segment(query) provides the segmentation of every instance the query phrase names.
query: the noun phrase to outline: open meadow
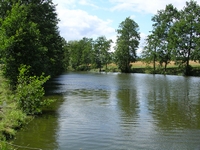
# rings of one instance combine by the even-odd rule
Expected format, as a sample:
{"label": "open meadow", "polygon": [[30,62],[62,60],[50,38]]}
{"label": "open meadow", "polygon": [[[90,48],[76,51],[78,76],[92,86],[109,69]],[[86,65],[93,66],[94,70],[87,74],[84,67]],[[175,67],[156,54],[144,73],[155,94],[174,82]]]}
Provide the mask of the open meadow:
{"label": "open meadow", "polygon": [[[184,75],[183,70],[176,65],[175,64],[173,61],[168,64],[167,66],[167,70],[165,72],[164,69],[160,68],[158,62],[156,65],[156,71],[153,70],[153,63],[149,64],[146,63],[142,61],[136,61],[135,63],[131,63],[132,67],[132,73],[150,73],[163,74],[180,75]],[[190,75],[193,76],[200,76],[200,63],[192,61],[190,61],[190,65],[192,66],[192,70]],[[107,71],[110,72],[120,72],[117,65],[113,63],[112,63],[107,66]],[[106,70],[105,65],[103,69],[104,70]]]}
{"label": "open meadow", "polygon": [[[145,64],[147,63],[140,61],[136,61],[138,62],[132,63],[132,67],[135,68],[141,68],[152,67],[153,69],[153,63],[149,64]],[[193,67],[200,67],[200,63],[198,62],[190,61],[190,65]],[[179,66],[175,65],[174,61],[170,62],[167,66],[167,68],[175,68]],[[157,65],[158,67],[158,64]]]}

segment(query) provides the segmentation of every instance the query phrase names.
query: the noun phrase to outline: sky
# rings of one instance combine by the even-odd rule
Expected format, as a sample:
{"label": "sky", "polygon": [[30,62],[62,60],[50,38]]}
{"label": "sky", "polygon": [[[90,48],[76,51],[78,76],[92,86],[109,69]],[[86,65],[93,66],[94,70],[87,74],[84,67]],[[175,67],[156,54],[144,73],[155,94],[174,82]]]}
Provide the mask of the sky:
{"label": "sky", "polygon": [[[76,40],[80,40],[84,37],[96,39],[97,37],[104,36],[108,39],[112,39],[114,43],[112,46],[116,45],[115,44],[117,34],[116,31],[119,27],[119,24],[123,21],[128,17],[134,20],[139,26],[139,30],[141,38],[140,45],[138,50],[138,54],[140,54],[143,47],[146,36],[152,31],[152,23],[151,19],[157,12],[159,10],[165,9],[165,6],[169,4],[173,4],[176,8],[181,9],[185,6],[186,0],[53,0],[53,4],[57,4],[56,9],[60,21],[58,25],[60,33],[60,35],[66,39],[66,41]],[[200,4],[200,0],[196,0],[199,4]]]}

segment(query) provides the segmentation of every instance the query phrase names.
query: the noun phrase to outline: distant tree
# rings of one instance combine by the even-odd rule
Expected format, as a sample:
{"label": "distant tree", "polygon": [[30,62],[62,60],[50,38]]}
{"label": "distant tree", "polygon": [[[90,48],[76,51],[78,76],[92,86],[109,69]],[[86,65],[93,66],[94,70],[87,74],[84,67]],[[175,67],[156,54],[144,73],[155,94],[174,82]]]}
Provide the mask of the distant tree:
{"label": "distant tree", "polygon": [[178,64],[183,68],[185,75],[189,75],[191,67],[190,68],[189,61],[192,60],[199,60],[199,56],[200,43],[199,38],[200,40],[200,23],[199,25],[200,17],[200,6],[195,1],[191,0],[190,2],[186,2],[186,6],[180,12],[180,20],[175,23],[170,31],[170,43],[172,48],[173,48],[175,56],[175,60],[177,64]]}
{"label": "distant tree", "polygon": [[73,69],[77,70],[78,66],[82,65],[81,64],[82,51],[81,50],[79,45],[79,41],[70,41],[68,42],[69,46],[70,61],[70,65]]}
{"label": "distant tree", "polygon": [[65,71],[68,70],[69,64],[70,55],[69,52],[69,44],[63,37],[62,43],[63,42],[64,57],[64,58],[62,63]]}
{"label": "distant tree", "polygon": [[92,62],[93,44],[93,40],[92,38],[88,38],[84,37],[83,39],[79,41],[80,46],[82,50],[81,63],[82,67],[83,65],[83,70],[88,70],[89,68],[89,66]]}
{"label": "distant tree", "polygon": [[167,66],[170,62],[172,58],[172,51],[169,45],[169,35],[171,27],[178,21],[178,18],[179,14],[177,9],[171,4],[168,4],[164,10],[162,10],[158,11],[156,15],[152,18],[153,23],[154,21],[152,35],[157,38],[154,38],[154,43],[157,44],[157,52],[156,50],[157,59],[159,62],[161,67],[162,66],[164,62],[164,66],[165,72],[167,67]]}
{"label": "distant tree", "polygon": [[84,38],[78,41],[71,41],[67,44],[69,44],[70,60],[70,65],[71,65],[73,69],[78,70],[88,70],[89,68],[89,66],[92,62],[93,44],[93,40],[85,37]]}
{"label": "distant tree", "polygon": [[144,61],[148,64],[153,63],[153,69],[155,74],[156,66],[156,61],[158,61],[158,56],[157,52],[159,47],[159,41],[157,36],[152,33],[153,34],[148,35],[146,39],[145,38],[146,44],[142,52],[142,57]]}
{"label": "distant tree", "polygon": [[116,49],[115,54],[116,63],[121,71],[126,73],[130,72],[131,68],[130,62],[135,62],[137,57],[136,54],[136,50],[138,49],[140,37],[139,31],[139,27],[137,23],[129,17],[125,19],[125,21],[121,22],[117,31],[118,35],[115,49]]}
{"label": "distant tree", "polygon": [[100,36],[102,37],[98,37],[94,42],[94,62],[97,67],[98,67],[100,72],[101,72],[102,66],[105,65],[106,65],[106,71],[107,69],[107,64],[110,62],[111,58],[109,50],[110,50],[111,46],[112,40],[107,40],[105,36]]}

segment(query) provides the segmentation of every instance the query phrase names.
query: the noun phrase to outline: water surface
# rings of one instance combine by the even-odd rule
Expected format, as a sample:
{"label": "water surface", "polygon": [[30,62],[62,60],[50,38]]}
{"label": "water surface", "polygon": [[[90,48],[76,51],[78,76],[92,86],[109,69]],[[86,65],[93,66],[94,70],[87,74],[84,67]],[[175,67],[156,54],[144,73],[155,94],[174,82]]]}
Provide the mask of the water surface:
{"label": "water surface", "polygon": [[34,119],[26,128],[19,132],[14,143],[20,145],[38,148],[45,150],[110,150],[127,150],[138,149],[159,150],[163,149],[168,150],[200,150],[200,78],[191,77],[155,75],[139,74],[99,73],[66,73],[56,78],[50,82],[48,91],[49,97],[55,97],[59,100],[53,105],[54,109],[50,112],[46,113],[41,117]]}

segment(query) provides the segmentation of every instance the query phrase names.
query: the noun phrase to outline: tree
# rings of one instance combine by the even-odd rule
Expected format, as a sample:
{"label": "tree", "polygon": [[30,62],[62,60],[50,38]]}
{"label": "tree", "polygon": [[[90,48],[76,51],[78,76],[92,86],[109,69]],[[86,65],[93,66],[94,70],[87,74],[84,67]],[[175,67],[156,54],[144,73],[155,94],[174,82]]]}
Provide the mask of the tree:
{"label": "tree", "polygon": [[78,41],[70,41],[69,43],[70,59],[70,65],[71,65],[73,69],[78,70],[88,70],[89,68],[89,64],[91,64],[92,60],[92,56],[93,50],[92,52],[93,44],[93,40],[85,37],[84,38]]}
{"label": "tree", "polygon": [[121,71],[127,73],[131,71],[131,67],[130,63],[136,61],[136,51],[139,45],[140,35],[138,31],[139,31],[139,27],[137,23],[129,17],[124,20],[126,21],[121,22],[117,31],[118,35],[117,37],[116,48],[115,46],[116,52],[115,50],[116,63]]}
{"label": "tree", "polygon": [[32,115],[37,114],[42,112],[42,108],[45,106],[48,106],[51,102],[52,104],[53,100],[47,99],[43,100],[43,97],[45,93],[43,86],[43,85],[50,77],[51,76],[44,77],[43,75],[36,77],[38,76],[29,76],[29,74],[30,66],[28,66],[22,65],[19,69],[18,83],[17,86],[15,93],[15,99],[17,102],[19,108],[25,113],[29,115],[31,114]]}
{"label": "tree", "polygon": [[146,41],[146,45],[143,50],[142,53],[142,57],[145,61],[148,64],[152,62],[153,62],[153,70],[155,74],[156,66],[156,61],[158,60],[157,57],[158,59],[157,53],[159,45],[159,42],[157,37],[155,36],[157,35],[152,34],[148,36],[145,41]]}
{"label": "tree", "polygon": [[29,8],[29,11],[28,16],[30,20],[36,23],[41,35],[39,40],[41,41],[43,46],[46,48],[46,52],[43,56],[43,64],[45,64],[43,70],[46,74],[53,76],[58,74],[63,71],[64,67],[63,66],[64,52],[62,38],[59,34],[58,28],[57,23],[58,25],[59,20],[57,17],[56,9],[56,5],[54,4],[53,4],[52,0],[38,0],[32,1],[26,2],[28,1],[23,0],[23,3],[26,3]]}
{"label": "tree", "polygon": [[80,50],[79,41],[69,41],[69,46],[70,60],[70,66],[74,69],[76,70],[81,64],[82,51]]}
{"label": "tree", "polygon": [[189,75],[191,67],[190,68],[189,61],[192,60],[199,60],[199,50],[200,46],[199,41],[200,36],[199,32],[200,26],[199,22],[200,20],[200,16],[199,12],[200,10],[200,6],[195,1],[191,0],[190,2],[186,2],[186,5],[183,10],[180,11],[180,20],[175,23],[174,24],[170,32],[170,42],[171,46],[174,50],[175,58],[176,63],[180,65],[183,69],[185,75]]}
{"label": "tree", "polygon": [[17,2],[12,8],[11,10],[5,19],[0,19],[1,23],[0,32],[1,36],[0,45],[2,60],[4,64],[4,73],[5,77],[9,79],[12,84],[16,84],[18,73],[18,69],[20,66],[20,64],[26,64],[32,66],[36,69],[40,70],[42,61],[41,54],[45,53],[45,49],[42,45],[39,39],[40,35],[40,33],[35,23],[28,20],[27,19],[27,8],[25,5],[21,5]]}
{"label": "tree", "polygon": [[81,65],[82,63],[83,70],[88,70],[89,68],[89,66],[92,62],[92,55],[93,49],[92,51],[93,47],[93,40],[92,38],[88,38],[84,37],[83,39],[79,41],[80,47],[81,49],[82,47]]}
{"label": "tree", "polygon": [[0,31],[1,36],[0,45],[0,54],[2,58],[4,65],[4,74],[14,85],[17,81],[18,69],[21,64],[31,66],[31,70],[30,73],[34,75],[41,75],[43,71],[45,74],[53,76],[59,73],[64,70],[63,63],[64,55],[63,42],[62,37],[60,37],[57,26],[58,22],[55,6],[51,0],[42,0],[30,1],[20,0],[19,2],[16,0],[6,0],[0,2],[0,11],[2,14],[0,21]]}
{"label": "tree", "polygon": [[107,40],[105,36],[101,36],[97,38],[94,42],[94,61],[95,65],[99,68],[99,72],[101,72],[101,69],[103,65],[106,65],[106,71],[107,69],[107,65],[109,62],[111,58],[110,55],[109,51],[111,46],[112,40]]}
{"label": "tree", "polygon": [[169,44],[169,35],[171,27],[178,21],[178,10],[171,4],[170,4],[166,6],[165,10],[161,10],[157,12],[157,13],[152,19],[153,23],[154,21],[152,35],[157,38],[154,38],[154,43],[157,44],[157,48],[158,47],[156,52],[157,54],[157,59],[159,62],[161,67],[163,63],[165,64],[164,69],[166,71],[167,64],[171,61],[172,53]]}
{"label": "tree", "polygon": [[62,64],[64,68],[64,70],[68,70],[69,64],[70,55],[69,52],[69,44],[63,37],[62,41],[63,43],[64,57]]}

